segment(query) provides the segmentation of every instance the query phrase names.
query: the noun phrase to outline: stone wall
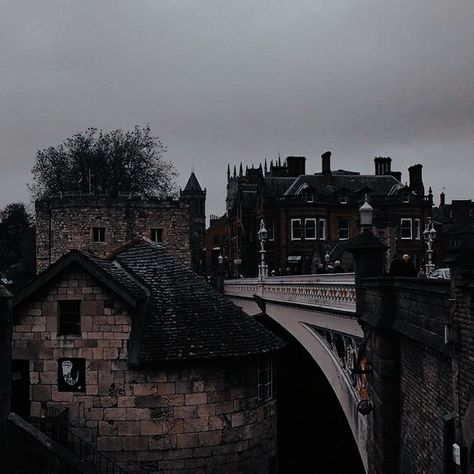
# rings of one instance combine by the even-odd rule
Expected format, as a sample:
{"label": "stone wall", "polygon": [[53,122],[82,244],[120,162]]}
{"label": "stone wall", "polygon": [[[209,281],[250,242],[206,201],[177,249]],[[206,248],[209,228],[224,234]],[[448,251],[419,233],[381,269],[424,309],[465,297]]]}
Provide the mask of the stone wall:
{"label": "stone wall", "polygon": [[[190,226],[190,213],[189,204],[181,201],[169,201],[98,197],[84,196],[64,196],[66,197],[40,201],[36,202],[37,254],[37,272],[42,271],[71,249],[90,250],[100,256],[104,256],[121,244],[139,236],[150,238],[152,228],[163,229],[163,245],[187,265],[191,265]],[[105,227],[105,242],[101,243],[92,242],[92,227]]]}
{"label": "stone wall", "polygon": [[[7,436],[7,421],[10,410],[11,367],[11,343],[12,321],[12,315],[11,310],[12,298],[9,292],[0,284],[0,376],[0,445],[5,447]],[[0,448],[0,467],[5,461]]]}
{"label": "stone wall", "polygon": [[[369,379],[371,399],[374,403],[373,420],[369,449],[371,473],[415,473],[438,472],[454,473],[459,472],[452,462],[452,443],[457,442],[462,445],[459,433],[455,436],[454,429],[458,423],[453,423],[451,433],[447,421],[453,417],[458,421],[463,418],[473,385],[471,375],[467,375],[472,368],[457,371],[456,366],[461,368],[473,359],[472,337],[473,321],[467,305],[459,303],[457,314],[465,319],[464,341],[456,341],[455,331],[445,340],[445,326],[456,327],[453,295],[448,281],[408,278],[376,278],[364,280],[365,293],[363,318],[366,333],[369,333],[368,353],[374,369]],[[458,384],[457,380],[465,381]]]}
{"label": "stone wall", "polygon": [[[163,364],[153,369],[130,370],[127,363],[127,344],[131,327],[130,309],[115,296],[79,268],[72,268],[44,289],[16,308],[13,341],[13,358],[30,360],[31,414],[38,417],[45,406],[69,407],[70,422],[74,432],[86,441],[96,444],[99,450],[105,451],[130,471],[149,472],[217,472],[266,473],[276,453],[275,405],[273,401],[262,402],[257,399],[257,361],[253,359],[201,363]],[[86,388],[84,393],[58,391],[58,357],[86,358]],[[57,302],[63,300],[81,300],[81,336],[58,336]]]}

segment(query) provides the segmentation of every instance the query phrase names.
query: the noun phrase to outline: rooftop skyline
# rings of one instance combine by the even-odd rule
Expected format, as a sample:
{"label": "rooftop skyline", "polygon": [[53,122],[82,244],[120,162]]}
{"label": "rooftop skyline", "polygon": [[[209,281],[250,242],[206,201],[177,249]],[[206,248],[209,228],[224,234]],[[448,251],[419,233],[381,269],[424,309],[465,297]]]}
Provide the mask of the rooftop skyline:
{"label": "rooftop skyline", "polygon": [[207,189],[206,215],[224,213],[227,164],[256,164],[289,155],[306,155],[308,174],[321,171],[320,154],[331,149],[333,170],[341,168],[373,174],[373,156],[391,156],[394,170],[403,171],[403,182],[408,180],[407,167],[422,162],[425,187],[432,186],[436,202],[444,186],[448,201],[472,198],[474,135],[474,60],[472,55],[474,6],[471,0],[461,0],[452,4],[439,0],[404,1],[393,3],[351,0],[276,2],[238,2],[144,1],[132,4],[121,0],[97,2],[46,2],[0,0],[4,14],[0,20],[1,57],[2,65],[0,147],[0,208],[13,201],[29,201],[27,186],[36,150],[61,143],[67,136],[90,127],[127,129],[147,123],[168,148],[165,158],[174,162],[179,174],[178,183],[183,189],[193,169],[202,187]]}

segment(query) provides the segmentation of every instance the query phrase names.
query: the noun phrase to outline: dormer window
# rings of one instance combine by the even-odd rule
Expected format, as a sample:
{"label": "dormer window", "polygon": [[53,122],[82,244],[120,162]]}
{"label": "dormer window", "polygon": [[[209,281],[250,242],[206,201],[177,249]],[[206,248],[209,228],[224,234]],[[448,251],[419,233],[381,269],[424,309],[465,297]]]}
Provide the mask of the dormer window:
{"label": "dormer window", "polygon": [[313,203],[314,201],[314,197],[312,193],[308,193],[306,196],[306,201],[309,203]]}
{"label": "dormer window", "polygon": [[348,199],[347,195],[343,194],[345,195],[340,195],[339,200],[340,203],[342,204],[346,204],[348,203]]}
{"label": "dormer window", "polygon": [[402,197],[402,202],[405,203],[409,203],[410,201],[410,196],[407,194],[403,194]]}

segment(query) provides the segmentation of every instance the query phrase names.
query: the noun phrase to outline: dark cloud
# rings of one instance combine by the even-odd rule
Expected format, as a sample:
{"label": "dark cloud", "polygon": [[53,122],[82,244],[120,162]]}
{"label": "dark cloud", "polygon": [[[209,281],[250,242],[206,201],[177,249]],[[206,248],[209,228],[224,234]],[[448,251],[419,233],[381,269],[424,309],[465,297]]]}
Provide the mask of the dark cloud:
{"label": "dark cloud", "polygon": [[396,168],[403,170],[418,161],[424,164],[425,181],[437,194],[446,186],[448,198],[472,198],[474,134],[474,27],[474,1],[429,0],[385,2],[376,0],[284,1],[153,0],[133,2],[120,0],[0,1],[0,59],[2,78],[0,89],[0,205],[29,198],[25,187],[36,149],[58,143],[76,131],[92,126],[110,129],[148,123],[168,146],[168,159],[175,161],[183,186],[192,168],[208,191],[208,211],[218,214],[224,210],[225,175],[227,163],[254,163],[288,154],[306,154],[310,172],[320,170],[319,155],[328,148],[333,151],[334,167],[371,172],[373,155],[391,155]]}

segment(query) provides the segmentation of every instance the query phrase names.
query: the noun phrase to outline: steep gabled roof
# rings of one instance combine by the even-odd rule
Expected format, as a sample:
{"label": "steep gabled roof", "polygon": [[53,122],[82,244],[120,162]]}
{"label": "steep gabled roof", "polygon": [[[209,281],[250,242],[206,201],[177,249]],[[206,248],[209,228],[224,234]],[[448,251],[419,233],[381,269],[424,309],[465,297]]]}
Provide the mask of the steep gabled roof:
{"label": "steep gabled roof", "polygon": [[119,248],[110,258],[104,259],[76,250],[71,251],[39,275],[15,297],[16,306],[49,283],[52,279],[73,264],[79,265],[122,298],[134,308],[132,312],[132,330],[130,338],[129,363],[133,365],[152,364],[161,361],[239,357],[271,352],[283,347],[283,342],[266,328],[250,317],[213,288],[208,283],[185,266],[161,246],[146,239],[139,239]]}
{"label": "steep gabled roof", "polygon": [[151,294],[146,318],[140,357],[143,363],[151,363],[162,360],[199,359],[222,357],[238,357],[274,351],[282,346],[282,341],[219,293],[200,277],[183,265],[163,247],[146,241],[142,241],[120,253],[116,257],[118,261],[144,283],[149,289]]}
{"label": "steep gabled roof", "polygon": [[100,259],[84,252],[77,250],[72,250],[55,262],[23,288],[15,295],[14,302],[14,306],[16,306],[46,285],[67,268],[74,264],[78,265],[97,279],[112,291],[121,297],[129,304],[133,307],[136,306],[138,299],[146,299],[146,291],[123,270],[117,268],[113,271],[107,263],[102,261],[102,264],[97,264]]}

